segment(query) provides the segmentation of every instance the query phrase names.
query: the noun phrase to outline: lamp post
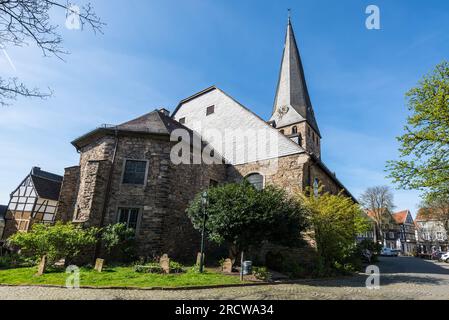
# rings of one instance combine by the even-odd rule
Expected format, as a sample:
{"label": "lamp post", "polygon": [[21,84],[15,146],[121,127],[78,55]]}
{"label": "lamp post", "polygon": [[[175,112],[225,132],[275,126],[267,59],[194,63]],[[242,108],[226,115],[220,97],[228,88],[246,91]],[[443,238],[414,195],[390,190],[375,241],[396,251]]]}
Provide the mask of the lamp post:
{"label": "lamp post", "polygon": [[204,191],[202,195],[201,200],[203,212],[203,220],[201,238],[201,253],[199,271],[201,273],[203,273],[204,269],[204,249],[205,243],[204,245],[205,237],[205,232],[207,213],[206,209],[208,202],[208,195],[207,191]]}

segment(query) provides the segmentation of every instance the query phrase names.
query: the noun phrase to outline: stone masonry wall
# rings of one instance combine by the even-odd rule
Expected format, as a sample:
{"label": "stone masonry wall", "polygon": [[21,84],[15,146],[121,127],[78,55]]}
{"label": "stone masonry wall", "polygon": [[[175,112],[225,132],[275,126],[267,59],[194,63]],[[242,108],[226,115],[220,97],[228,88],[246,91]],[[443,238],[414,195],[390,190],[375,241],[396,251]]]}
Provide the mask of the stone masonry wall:
{"label": "stone masonry wall", "polygon": [[264,176],[264,185],[266,186],[271,184],[282,188],[290,194],[293,194],[302,190],[303,186],[303,168],[308,159],[307,154],[297,154],[272,160],[249,163],[241,165],[233,166],[228,168],[228,176],[230,182],[236,182],[240,181],[245,177],[253,173],[258,173]]}
{"label": "stone masonry wall", "polygon": [[308,124],[304,120],[304,122],[284,127],[278,128],[279,131],[284,129],[284,134],[288,136],[292,135],[292,129],[296,126],[298,130],[298,134],[301,134],[302,140],[302,147],[309,152],[314,153],[319,159],[321,156],[321,143],[320,138]]}
{"label": "stone masonry wall", "polygon": [[64,222],[68,222],[73,220],[73,216],[75,208],[75,205],[79,188],[80,168],[78,165],[73,167],[67,168],[65,170],[63,181],[61,188],[58,206],[56,215],[56,219]]}
{"label": "stone masonry wall", "polygon": [[[170,168],[170,190],[167,195],[167,201],[169,204],[169,210],[164,220],[163,243],[163,249],[165,253],[178,258],[184,261],[193,261],[200,248],[200,232],[194,229],[192,224],[186,213],[186,210],[190,202],[194,199],[195,195],[209,187],[212,180],[219,184],[226,183],[226,165],[222,164],[208,165],[204,164],[200,165],[174,165],[172,164]],[[207,243],[206,248],[206,256],[210,256],[213,252],[215,247],[211,243]]]}

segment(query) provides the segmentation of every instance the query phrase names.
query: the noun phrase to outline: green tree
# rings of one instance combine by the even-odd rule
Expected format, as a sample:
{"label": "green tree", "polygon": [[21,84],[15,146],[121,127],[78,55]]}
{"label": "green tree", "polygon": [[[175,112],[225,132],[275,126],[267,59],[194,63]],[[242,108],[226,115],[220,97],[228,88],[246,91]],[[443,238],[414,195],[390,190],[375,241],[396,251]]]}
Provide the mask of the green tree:
{"label": "green tree", "polygon": [[359,205],[353,202],[351,198],[346,197],[341,194],[335,195],[328,193],[322,193],[318,196],[313,195],[313,192],[306,192],[306,194],[301,194],[300,197],[308,211],[308,216],[313,230],[317,248],[319,266],[318,270],[320,274],[327,275],[332,273],[341,266],[351,264],[354,252],[356,248],[356,239],[357,235],[367,231],[369,227],[368,221],[363,211]]}
{"label": "green tree", "polygon": [[[227,243],[231,259],[235,260],[239,253],[246,251],[249,247],[261,245],[264,240],[288,246],[299,245],[301,239],[300,234],[306,227],[304,215],[305,211],[299,203],[288,197],[282,189],[271,186],[259,191],[246,181],[239,184],[229,184],[209,189],[208,198],[206,229],[210,240],[218,244]],[[187,210],[189,216],[195,228],[201,230],[203,218],[201,203],[201,194],[198,194]]]}
{"label": "green tree", "polygon": [[417,87],[410,90],[406,95],[408,99],[408,108],[411,113],[407,120],[404,134],[397,139],[401,143],[400,152],[400,160],[388,162],[387,169],[390,173],[389,177],[401,188],[422,190],[426,198],[439,197],[444,196],[449,199],[449,63],[445,61],[435,67],[434,71],[422,79]]}
{"label": "green tree", "polygon": [[22,254],[29,256],[37,260],[45,255],[49,264],[54,263],[62,259],[74,259],[86,248],[95,244],[97,240],[98,229],[94,228],[84,229],[80,226],[69,223],[65,224],[58,222],[54,225],[42,224],[34,224],[31,231],[27,233],[17,233],[8,239],[9,243],[20,248]]}

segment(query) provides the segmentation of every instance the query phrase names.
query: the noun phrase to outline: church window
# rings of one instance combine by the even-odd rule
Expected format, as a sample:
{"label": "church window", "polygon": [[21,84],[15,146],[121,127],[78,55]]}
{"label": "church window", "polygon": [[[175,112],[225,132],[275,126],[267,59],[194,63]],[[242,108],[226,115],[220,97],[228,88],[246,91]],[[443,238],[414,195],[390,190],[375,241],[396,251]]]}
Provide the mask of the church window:
{"label": "church window", "polygon": [[262,190],[264,186],[264,180],[263,176],[257,173],[255,173],[248,175],[246,178],[246,180],[258,190]]}
{"label": "church window", "polygon": [[135,230],[137,229],[137,226],[139,214],[139,209],[137,208],[119,208],[118,218],[118,222],[121,223],[125,224],[128,228],[131,228]]}
{"label": "church window", "polygon": [[179,122],[181,124],[185,124],[186,120],[186,118],[184,117],[180,119]]}
{"label": "church window", "polygon": [[280,131],[281,134],[285,134],[285,132],[283,129],[281,130]]}
{"label": "church window", "polygon": [[303,143],[302,136],[300,133],[298,137],[298,142],[299,146],[303,147],[302,146]]}
{"label": "church window", "polygon": [[298,129],[295,125],[292,129],[292,134],[297,134],[298,133]]}
{"label": "church window", "polygon": [[209,106],[206,111],[206,116],[208,116],[215,113],[215,106]]}
{"label": "church window", "polygon": [[145,180],[147,168],[147,161],[130,160],[126,160],[125,165],[123,176],[123,181],[122,179],[123,184],[128,184],[143,185],[145,184]]}
{"label": "church window", "polygon": [[314,196],[317,197],[319,196],[319,193],[320,183],[318,178],[315,178],[314,181],[313,186]]}

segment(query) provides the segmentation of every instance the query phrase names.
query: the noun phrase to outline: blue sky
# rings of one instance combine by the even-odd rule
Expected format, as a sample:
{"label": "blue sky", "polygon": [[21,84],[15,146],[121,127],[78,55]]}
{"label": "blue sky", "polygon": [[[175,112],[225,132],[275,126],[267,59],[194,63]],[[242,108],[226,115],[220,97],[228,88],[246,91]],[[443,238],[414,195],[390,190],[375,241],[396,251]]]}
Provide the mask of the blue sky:
{"label": "blue sky", "polygon": [[[12,106],[0,109],[0,203],[7,204],[10,193],[34,165],[62,175],[64,167],[78,164],[78,155],[69,141],[104,123],[113,124],[120,123],[162,106],[172,110],[180,100],[214,83],[265,119],[270,118],[286,29],[287,8],[292,8],[292,20],[304,65],[312,101],[323,138],[323,159],[354,195],[358,196],[366,187],[391,183],[385,178],[385,161],[397,158],[397,144],[395,137],[401,134],[407,114],[404,94],[438,63],[449,56],[449,1],[394,0],[296,1],[224,0],[132,1],[98,0],[93,3],[97,12],[107,24],[102,35],[64,29],[65,12],[55,12],[53,18],[65,39],[65,46],[72,54],[63,62],[55,58],[44,58],[34,46],[6,49],[15,66],[15,71],[0,52],[0,71],[2,76],[16,76],[30,85],[53,89],[55,95],[46,101],[19,99]],[[415,213],[419,201],[418,192],[395,190],[395,198],[398,209],[409,208]],[[381,13],[381,30],[366,30],[365,25],[365,8],[372,3],[380,7]]]}

